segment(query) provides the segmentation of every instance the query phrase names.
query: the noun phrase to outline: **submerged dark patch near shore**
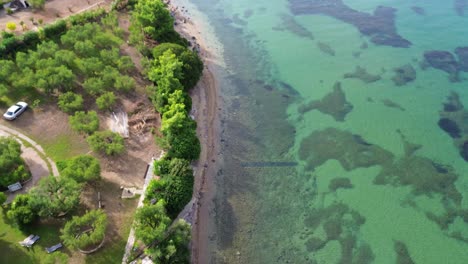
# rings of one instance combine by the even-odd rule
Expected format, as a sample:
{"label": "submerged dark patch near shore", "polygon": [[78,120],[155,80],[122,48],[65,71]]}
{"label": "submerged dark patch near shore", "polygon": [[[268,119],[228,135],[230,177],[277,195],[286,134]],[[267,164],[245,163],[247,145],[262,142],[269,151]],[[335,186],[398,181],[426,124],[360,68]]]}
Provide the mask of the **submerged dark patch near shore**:
{"label": "submerged dark patch near shore", "polygon": [[290,8],[295,15],[314,14],[322,14],[330,16],[355,26],[363,34],[369,37],[372,42],[378,45],[384,45],[403,48],[408,48],[411,44],[411,42],[398,35],[395,23],[395,14],[397,10],[395,8],[380,6],[376,8],[373,14],[357,11],[344,4],[342,0],[289,0],[290,4]]}
{"label": "submerged dark patch near shore", "polygon": [[341,83],[337,82],[333,87],[333,91],[326,95],[320,100],[316,100],[312,101],[307,104],[300,107],[299,110],[300,113],[304,113],[308,111],[316,109],[321,112],[328,115],[332,116],[335,120],[340,122],[344,121],[347,114],[352,111],[353,107],[351,103],[347,101],[344,93],[341,87]]}
{"label": "submerged dark patch near shore", "polygon": [[368,73],[366,69],[360,66],[356,66],[356,67],[354,71],[355,72],[345,73],[343,77],[346,79],[347,78],[354,78],[359,79],[364,82],[367,83],[372,83],[377,81],[381,79],[382,78],[378,75],[376,75]]}

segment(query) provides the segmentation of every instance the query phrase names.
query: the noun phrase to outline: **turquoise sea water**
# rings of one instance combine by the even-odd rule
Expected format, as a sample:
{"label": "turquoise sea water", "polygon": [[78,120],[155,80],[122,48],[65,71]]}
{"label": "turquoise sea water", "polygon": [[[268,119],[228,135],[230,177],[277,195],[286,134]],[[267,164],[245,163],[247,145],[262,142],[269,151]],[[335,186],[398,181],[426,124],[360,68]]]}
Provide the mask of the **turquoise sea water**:
{"label": "turquoise sea water", "polygon": [[[462,71],[462,58],[455,55],[455,48],[468,46],[468,8],[463,9],[463,1],[316,0],[256,0],[192,0],[194,4],[207,16],[223,48],[225,65],[220,66],[223,76],[221,91],[225,104],[223,117],[223,165],[216,181],[217,188],[211,250],[199,254],[207,254],[213,263],[468,263],[468,164],[462,155],[468,156],[468,142],[464,153],[463,146],[468,140],[468,73]],[[423,55],[432,49],[452,53],[455,70],[442,70]],[[375,36],[390,38],[396,34],[412,43],[407,47],[399,47],[371,39]],[[383,12],[370,16],[378,6],[394,7],[394,18]],[[381,23],[369,33],[362,29],[372,23]],[[398,75],[395,69],[404,66],[408,75]],[[437,63],[449,63],[446,56]]]}

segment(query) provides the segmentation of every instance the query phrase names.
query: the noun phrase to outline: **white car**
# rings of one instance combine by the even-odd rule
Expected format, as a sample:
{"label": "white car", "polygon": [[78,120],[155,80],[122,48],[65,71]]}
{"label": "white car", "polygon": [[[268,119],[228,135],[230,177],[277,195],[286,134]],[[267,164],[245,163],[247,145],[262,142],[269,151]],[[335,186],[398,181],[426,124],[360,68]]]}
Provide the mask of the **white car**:
{"label": "white car", "polygon": [[23,102],[19,102],[9,108],[3,116],[5,119],[9,120],[13,120],[15,119],[27,109],[28,105],[27,103]]}

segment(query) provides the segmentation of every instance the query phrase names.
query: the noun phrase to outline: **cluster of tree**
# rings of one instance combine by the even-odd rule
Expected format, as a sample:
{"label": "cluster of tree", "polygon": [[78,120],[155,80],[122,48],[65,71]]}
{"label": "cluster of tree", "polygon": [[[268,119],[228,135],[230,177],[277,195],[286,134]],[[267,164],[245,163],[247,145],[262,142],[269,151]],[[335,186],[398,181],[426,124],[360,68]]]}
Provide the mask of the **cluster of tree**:
{"label": "cluster of tree", "polygon": [[30,177],[28,170],[26,169],[24,161],[21,157],[21,146],[14,138],[10,137],[0,137],[0,189],[6,189],[8,185],[18,182],[24,181]]}
{"label": "cluster of tree", "polygon": [[[192,105],[188,91],[196,85],[200,78],[203,70],[203,64],[197,54],[187,48],[187,41],[179,36],[173,28],[174,20],[163,2],[159,0],[134,0],[129,2],[134,8],[131,21],[131,40],[147,58],[146,72],[149,78],[155,85],[149,88],[150,97],[155,107],[162,117],[161,133],[163,137],[158,139],[167,152],[163,158],[155,163],[155,173],[159,175],[162,179],[151,181],[147,190],[144,206],[137,211],[136,218],[136,237],[146,244],[146,251],[156,263],[189,263],[189,251],[187,245],[190,240],[190,226],[182,220],[172,222],[192,197],[194,177],[190,162],[198,158],[200,153],[200,143],[196,133],[196,123],[189,115]],[[163,43],[158,45],[151,50],[154,42]]]}
{"label": "cluster of tree", "polygon": [[144,55],[149,55],[148,44],[153,41],[156,41],[160,43],[169,42],[181,44],[185,46],[188,42],[177,33],[174,28],[174,19],[163,1],[159,0],[138,0],[136,1],[131,1],[129,4],[133,6],[130,30],[130,40],[132,44],[135,44]]}
{"label": "cluster of tree", "polygon": [[17,195],[11,204],[7,214],[9,218],[22,225],[31,223],[39,217],[41,218],[58,217],[71,211],[78,206],[83,183],[90,181],[94,181],[100,179],[100,165],[98,160],[91,156],[85,155],[81,155],[65,161],[58,163],[58,167],[61,173],[59,177],[49,176],[41,179],[38,184],[27,193]]}
{"label": "cluster of tree", "polygon": [[101,210],[92,210],[80,217],[74,216],[71,220],[66,223],[64,227],[61,231],[62,235],[60,237],[63,241],[66,246],[73,249],[85,249],[91,246],[97,246],[104,238],[107,225],[107,215]]}
{"label": "cluster of tree", "polygon": [[187,246],[191,238],[191,229],[188,223],[181,219],[176,221],[171,224],[172,220],[167,216],[165,206],[164,200],[161,200],[156,203],[147,205],[138,209],[135,218],[135,233],[137,238],[147,245],[145,253],[151,256],[154,263],[189,263],[190,252]]}
{"label": "cluster of tree", "polygon": [[28,224],[32,222],[38,217],[46,218],[51,217],[58,217],[71,211],[79,204],[81,189],[82,185],[70,178],[59,176],[60,177],[49,176],[40,180],[38,185],[33,188],[26,194],[20,194],[15,197],[11,204],[10,208],[7,213],[7,216],[19,224]]}

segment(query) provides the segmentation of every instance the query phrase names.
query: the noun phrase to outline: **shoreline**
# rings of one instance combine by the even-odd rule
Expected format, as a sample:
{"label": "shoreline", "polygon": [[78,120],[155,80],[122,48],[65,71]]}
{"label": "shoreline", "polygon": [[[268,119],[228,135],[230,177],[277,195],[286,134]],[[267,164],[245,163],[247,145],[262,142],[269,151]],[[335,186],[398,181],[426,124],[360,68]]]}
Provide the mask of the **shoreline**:
{"label": "shoreline", "polygon": [[201,78],[197,85],[190,93],[192,100],[192,111],[191,113],[197,122],[197,133],[202,147],[199,159],[195,162],[194,189],[192,199],[181,214],[192,224],[192,237],[190,245],[191,249],[191,263],[208,263],[208,255],[211,237],[213,233],[214,221],[213,215],[215,191],[215,178],[222,161],[220,156],[221,152],[220,139],[221,132],[220,121],[220,112],[222,109],[222,101],[220,98],[219,83],[215,74],[215,69],[216,65],[221,64],[219,60],[219,55],[209,51],[214,49],[207,45],[207,41],[200,25],[200,21],[194,21],[189,12],[188,8],[177,0],[165,1],[175,20],[175,30],[189,41],[193,50],[197,51],[204,64],[204,70]]}

